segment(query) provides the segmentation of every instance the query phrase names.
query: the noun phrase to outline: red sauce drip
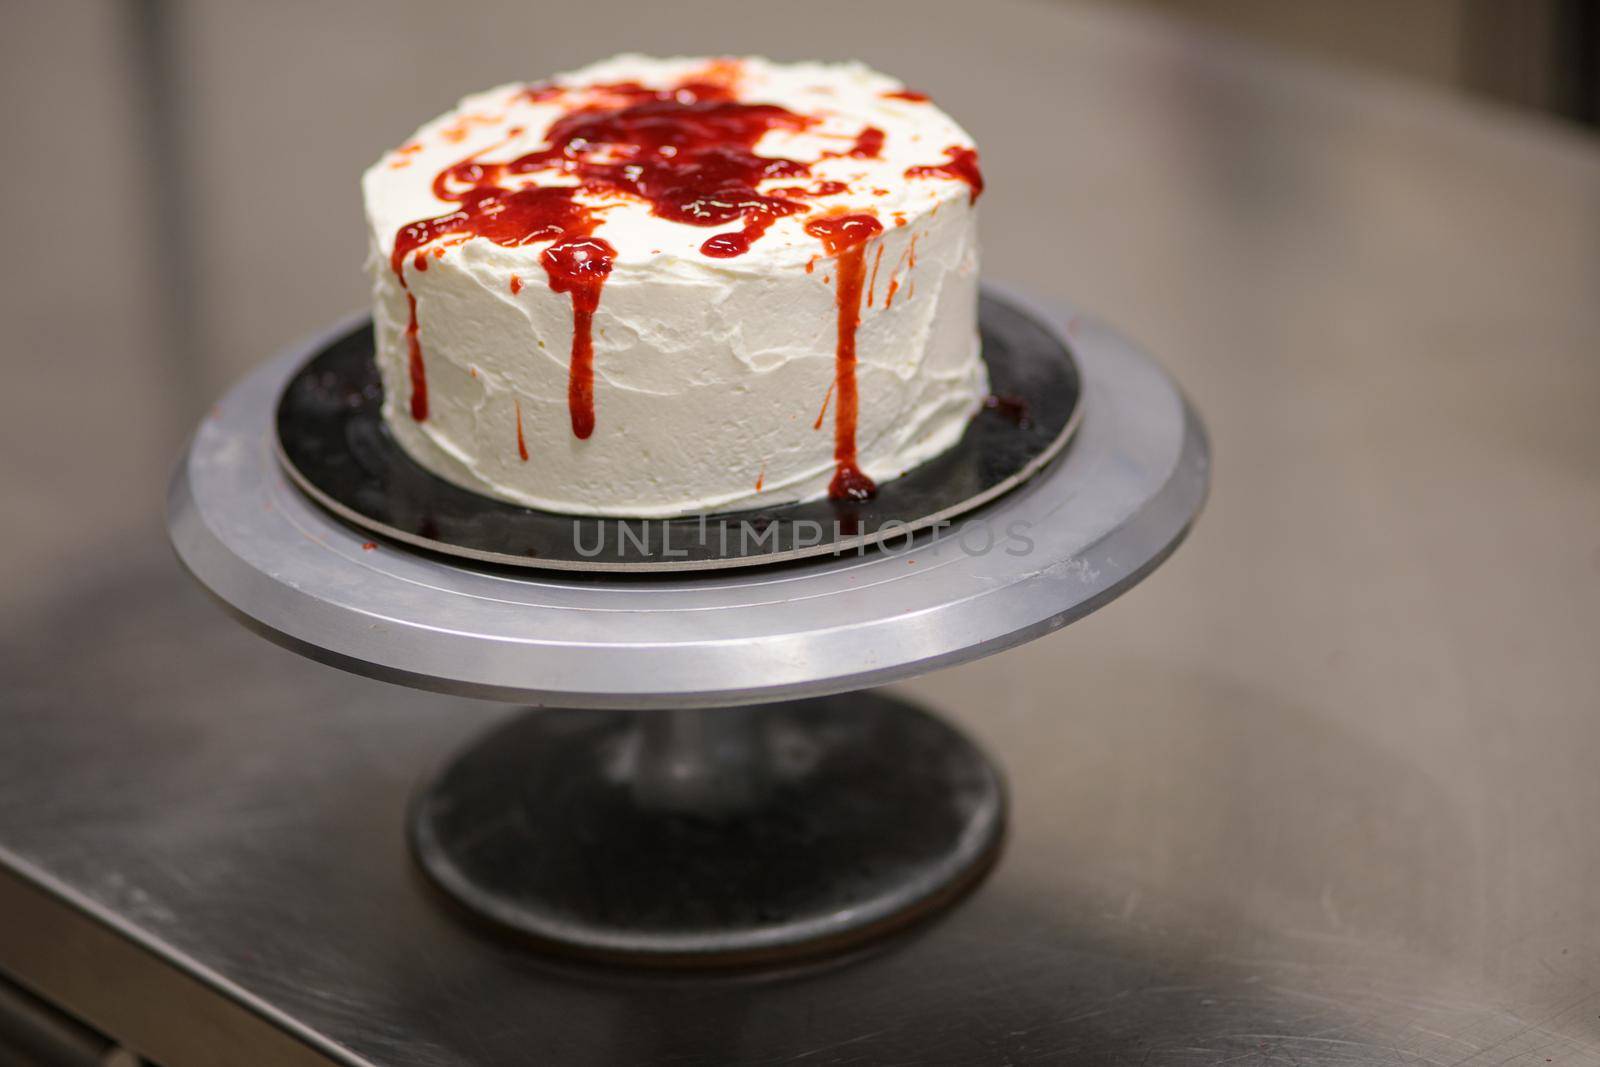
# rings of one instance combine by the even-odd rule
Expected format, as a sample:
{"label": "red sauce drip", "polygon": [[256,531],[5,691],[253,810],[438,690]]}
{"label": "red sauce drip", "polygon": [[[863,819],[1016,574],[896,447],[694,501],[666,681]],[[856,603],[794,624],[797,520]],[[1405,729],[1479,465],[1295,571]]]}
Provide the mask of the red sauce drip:
{"label": "red sauce drip", "polygon": [[586,439],[593,433],[594,424],[592,319],[599,302],[601,288],[612,267],[616,251],[602,238],[585,236],[561,239],[546,249],[541,257],[552,291],[570,294],[574,312],[574,329],[569,371],[568,400],[572,431],[577,438]]}
{"label": "red sauce drip", "polygon": [[877,127],[867,126],[857,137],[851,149],[845,154],[851,158],[870,159],[879,158],[885,141],[885,132]]}
{"label": "red sauce drip", "polygon": [[748,252],[752,242],[761,237],[777,215],[761,213],[750,216],[740,231],[715,235],[702,243],[700,250],[704,255],[716,258],[731,258]]}
{"label": "red sauce drip", "polygon": [[826,415],[835,387],[835,383],[830,383],[817,417],[813,424],[813,430],[820,430]]}
{"label": "red sauce drip", "polygon": [[537,83],[523,88],[518,95],[523,99],[529,102],[542,102],[560,96],[565,90],[558,86],[548,83]]}
{"label": "red sauce drip", "polygon": [[509,286],[511,294],[515,295],[519,294],[523,286],[522,282],[519,275],[513,273],[510,278]]}
{"label": "red sauce drip", "polygon": [[849,149],[841,151],[829,151],[822,154],[823,159],[840,158],[857,158],[861,159],[878,158],[881,153],[886,135],[879,127],[867,126],[857,135]]}
{"label": "red sauce drip", "polygon": [[796,197],[800,198],[811,197],[817,198],[830,196],[845,192],[850,188],[846,183],[832,180],[815,182],[809,189],[803,186],[790,186],[774,189],[771,195],[783,197]]}
{"label": "red sauce drip", "polygon": [[407,291],[408,311],[408,323],[406,334],[409,352],[408,367],[411,386],[410,411],[416,421],[425,421],[428,414],[428,397],[425,368],[418,335],[419,329],[415,295]]}
{"label": "red sauce drip", "polygon": [[378,547],[376,543],[372,541],[366,541],[361,546],[364,551],[374,551]]}
{"label": "red sauce drip", "polygon": [[864,254],[867,241],[883,232],[883,227],[875,217],[865,213],[816,219],[806,224],[806,232],[822,241],[826,251],[838,260],[836,295],[838,314],[836,353],[835,390],[838,399],[835,408],[835,474],[829,489],[830,498],[837,500],[866,500],[874,495],[877,487],[857,466],[856,434],[858,414],[858,400],[856,374],[856,335],[859,324],[864,274]]}
{"label": "red sauce drip", "polygon": [[990,394],[984,398],[983,405],[985,409],[994,411],[1021,427],[1026,428],[1031,424],[1028,402],[1024,398],[1009,394]]}
{"label": "red sauce drip", "polygon": [[[809,176],[807,163],[757,155],[752,147],[774,128],[801,129],[815,121],[774,105],[739,103],[725,82],[693,81],[662,91],[627,83],[584,89],[584,98],[607,106],[584,106],[552,122],[544,147],[507,162],[486,162],[474,155],[441,171],[432,182],[435,196],[458,207],[454,211],[403,226],[396,237],[391,264],[403,287],[405,256],[443,237],[483,237],[507,247],[551,240],[542,258],[553,291],[571,294],[575,316],[568,392],[573,433],[587,438],[594,430],[592,320],[616,252],[594,235],[597,213],[574,199],[577,191],[624,194],[647,200],[654,214],[673,221],[707,227],[740,223],[738,230],[709,237],[700,250],[710,257],[743,255],[777,218],[805,210],[798,200],[757,192],[756,185],[773,178]],[[413,297],[409,337],[412,351],[413,417],[426,419],[427,405],[421,349],[417,337]],[[517,186],[511,179],[545,170],[576,177],[578,186]],[[545,101],[566,91],[539,85],[522,92],[529,99]],[[419,253],[416,268],[425,269]]]}
{"label": "red sauce drip", "polygon": [[520,404],[520,400],[514,398],[516,429],[516,437],[518,452],[522,462],[527,462],[529,455],[525,442]]}
{"label": "red sauce drip", "polygon": [[927,102],[929,99],[928,95],[914,90],[905,89],[903,90],[893,91],[882,94],[888,98],[899,99],[914,102]]}
{"label": "red sauce drip", "polygon": [[[573,406],[573,428],[588,427],[577,436],[587,437],[593,427],[592,386],[592,342],[588,332],[602,280],[609,271],[614,253],[606,242],[588,237],[599,221],[593,212],[575,200],[573,187],[528,187],[512,190],[490,184],[495,176],[492,166],[471,161],[464,165],[486,184],[474,184],[459,192],[448,187],[445,176],[463,169],[462,163],[446,170],[435,181],[435,194],[460,204],[452,213],[408,224],[397,235],[390,265],[405,286],[404,264],[407,254],[445,236],[481,236],[507,248],[542,241],[583,246],[585,252],[574,260],[561,256],[551,263],[552,248],[545,251],[545,265],[555,291],[572,293],[575,313],[568,395],[587,400],[584,409]],[[427,417],[425,371],[416,325],[414,294],[407,293],[413,315],[407,332],[410,344],[413,417],[422,422]],[[419,250],[413,264],[422,270],[425,258]],[[588,262],[595,256],[604,262]]]}
{"label": "red sauce drip", "polygon": [[958,146],[952,146],[946,149],[948,160],[941,164],[909,167],[906,172],[906,177],[945,177],[964,181],[970,188],[970,202],[975,203],[985,188],[980,168],[978,153],[974,149]]}
{"label": "red sauce drip", "polygon": [[398,158],[389,163],[390,169],[399,169],[409,166],[411,162],[410,156],[421,150],[423,146],[416,142],[409,142],[396,149],[395,153]]}

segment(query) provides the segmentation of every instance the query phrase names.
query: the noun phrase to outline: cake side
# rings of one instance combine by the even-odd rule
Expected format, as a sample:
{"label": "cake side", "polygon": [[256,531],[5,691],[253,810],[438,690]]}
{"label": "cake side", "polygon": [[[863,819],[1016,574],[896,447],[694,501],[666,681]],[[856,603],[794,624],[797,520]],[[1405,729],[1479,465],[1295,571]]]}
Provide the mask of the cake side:
{"label": "cake side", "polygon": [[648,59],[626,55],[535,86],[510,85],[468,98],[377,163],[364,177],[385,419],[403,448],[430,469],[475,491],[549,510],[582,514],[656,516],[763,506],[824,495],[861,495],[955,444],[988,388],[977,344],[976,166],[970,138],[930,103],[860,65],[772,64],[762,60]]}

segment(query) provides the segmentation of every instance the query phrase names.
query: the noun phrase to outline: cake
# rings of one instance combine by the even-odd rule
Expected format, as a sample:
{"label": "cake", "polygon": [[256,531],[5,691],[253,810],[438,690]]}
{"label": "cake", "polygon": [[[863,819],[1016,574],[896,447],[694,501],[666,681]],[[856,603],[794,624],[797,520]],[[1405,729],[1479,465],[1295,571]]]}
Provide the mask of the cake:
{"label": "cake", "polygon": [[384,388],[384,421],[406,454],[432,472],[481,495],[571,514],[654,517],[773,506],[826,496],[853,501],[956,444],[988,390],[977,334],[976,204],[983,187],[973,140],[925,96],[859,64],[776,63],[761,59],[649,58],[627,54],[535,84],[512,84],[468,97],[378,161],[362,179],[371,246],[376,358]]}

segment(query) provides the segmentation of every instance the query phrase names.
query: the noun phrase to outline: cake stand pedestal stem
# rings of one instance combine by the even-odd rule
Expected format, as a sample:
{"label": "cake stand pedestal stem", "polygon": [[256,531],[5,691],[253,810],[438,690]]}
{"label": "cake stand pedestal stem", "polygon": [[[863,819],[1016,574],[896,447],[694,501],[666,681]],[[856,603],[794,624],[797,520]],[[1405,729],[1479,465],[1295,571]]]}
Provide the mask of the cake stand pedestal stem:
{"label": "cake stand pedestal stem", "polygon": [[623,750],[632,758],[616,770],[631,781],[634,797],[641,809],[697,815],[708,818],[733,817],[749,811],[772,787],[776,770],[767,743],[769,734],[758,727],[759,708],[740,707],[721,709],[677,709],[640,716]]}

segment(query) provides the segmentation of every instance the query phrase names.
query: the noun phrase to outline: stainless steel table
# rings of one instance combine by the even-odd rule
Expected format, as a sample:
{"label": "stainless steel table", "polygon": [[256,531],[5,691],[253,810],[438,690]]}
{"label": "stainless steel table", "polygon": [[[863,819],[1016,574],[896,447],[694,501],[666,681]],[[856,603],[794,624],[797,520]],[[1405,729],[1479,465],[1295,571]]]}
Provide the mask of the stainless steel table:
{"label": "stainless steel table", "polygon": [[[159,475],[127,496],[128,527],[53,528],[9,549],[35,564],[0,626],[5,693],[0,719],[0,969],[173,1067],[202,1063],[560,1064],[1218,1063],[1600,1064],[1600,698],[1600,422],[1600,149],[1576,132],[1361,76],[1337,76],[1154,21],[1002,1],[912,18],[889,3],[863,12],[862,54],[950,100],[986,145],[985,241],[993,274],[1099,312],[1161,353],[1208,417],[1218,473],[1205,521],[1157,580],[1054,638],[906,685],[905,692],[954,716],[1010,769],[1014,842],[990,881],[958,912],[876,953],[821,969],[735,978],[654,978],[553,966],[465,931],[403,879],[404,843],[394,813],[437,761],[501,712],[350,678],[275,649],[228,624],[187,583],[161,543]],[[205,994],[198,978],[138,962],[140,930],[188,945],[221,927],[254,935],[217,967],[233,996]],[[347,940],[289,959],[281,935],[355,900],[367,911]],[[237,879],[229,859],[289,839],[281,876],[310,895]],[[632,28],[652,49],[694,48],[663,6]],[[792,53],[824,52],[841,22],[821,16],[787,27]],[[135,829],[151,844],[138,860],[107,870],[96,859]],[[976,49],[1008,75],[976,86],[953,74]],[[8,500],[26,499],[37,462],[6,467]],[[562,35],[593,52],[606,39],[579,18]],[[1015,119],[1019,99],[1054,122],[1049,136]],[[239,38],[278,64],[269,27]],[[355,992],[374,971],[389,978],[380,1002]],[[322,76],[315,56],[293,65],[299,80]],[[758,24],[728,47],[760,47]]]}

